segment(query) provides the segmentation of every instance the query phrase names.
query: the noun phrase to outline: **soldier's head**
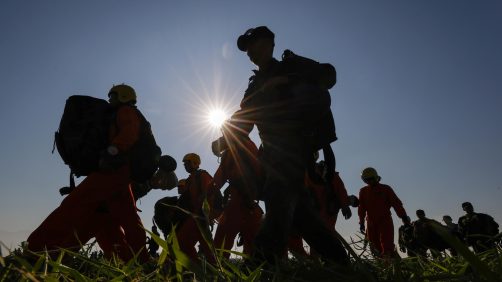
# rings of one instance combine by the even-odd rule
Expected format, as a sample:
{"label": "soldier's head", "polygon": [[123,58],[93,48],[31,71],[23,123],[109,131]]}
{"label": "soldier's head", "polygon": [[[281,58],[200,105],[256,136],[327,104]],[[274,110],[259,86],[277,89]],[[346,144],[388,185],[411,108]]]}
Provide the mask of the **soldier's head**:
{"label": "soldier's head", "polygon": [[425,214],[424,210],[419,209],[419,210],[416,211],[416,214],[419,219],[423,219],[425,218]]}
{"label": "soldier's head", "polygon": [[407,214],[403,219],[403,223],[408,225],[411,224],[411,219]]}
{"label": "soldier's head", "polygon": [[275,44],[274,40],[275,36],[273,32],[265,26],[260,26],[248,29],[245,33],[240,36],[237,41],[237,45],[240,50],[247,53],[248,56],[253,63],[260,68],[266,66],[271,59],[273,55],[273,51]]}
{"label": "soldier's head", "polygon": [[469,202],[466,202],[462,203],[462,209],[468,214],[472,214],[474,212],[473,205]]}
{"label": "soldier's head", "polygon": [[378,184],[381,179],[376,170],[372,167],[368,167],[364,169],[361,174],[361,178],[363,181],[364,182],[370,186],[374,186],[374,185]]}
{"label": "soldier's head", "polygon": [[443,218],[443,220],[447,225],[452,224],[453,221],[452,220],[451,216],[447,215],[444,215]]}
{"label": "soldier's head", "polygon": [[183,157],[183,161],[185,170],[189,173],[191,173],[195,171],[199,168],[201,161],[199,155],[198,155],[194,153],[188,153]]}

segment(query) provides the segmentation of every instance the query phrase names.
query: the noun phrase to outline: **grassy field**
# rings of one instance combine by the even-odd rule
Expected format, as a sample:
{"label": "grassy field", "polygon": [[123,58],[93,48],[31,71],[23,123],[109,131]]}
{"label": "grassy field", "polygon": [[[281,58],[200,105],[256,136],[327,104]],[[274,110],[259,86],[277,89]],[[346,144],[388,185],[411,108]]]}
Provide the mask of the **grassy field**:
{"label": "grassy field", "polygon": [[217,255],[216,267],[207,263],[193,264],[180,250],[176,239],[173,235],[166,241],[150,233],[161,248],[160,256],[145,264],[141,265],[134,260],[126,263],[114,259],[106,260],[91,244],[86,246],[78,253],[62,250],[54,260],[46,254],[39,254],[35,256],[28,256],[19,248],[6,257],[0,257],[0,281],[199,281],[502,281],[502,259],[500,247],[481,254],[475,254],[458,241],[453,243],[459,255],[454,257],[444,254],[438,258],[409,258],[384,260],[375,258],[366,250],[362,240],[354,242],[342,242],[351,248],[350,254],[352,263],[350,267],[344,267],[310,258],[291,258],[277,266],[269,267],[262,265],[250,267],[236,252],[237,259],[225,260],[217,250],[213,249]]}

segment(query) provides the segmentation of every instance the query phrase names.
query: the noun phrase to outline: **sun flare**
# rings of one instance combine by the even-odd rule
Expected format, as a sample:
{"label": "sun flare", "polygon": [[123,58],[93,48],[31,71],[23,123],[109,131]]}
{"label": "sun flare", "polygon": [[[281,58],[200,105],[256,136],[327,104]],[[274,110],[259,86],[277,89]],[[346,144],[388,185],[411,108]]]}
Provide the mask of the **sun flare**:
{"label": "sun flare", "polygon": [[228,115],[222,110],[220,109],[210,110],[208,117],[208,120],[211,126],[218,128],[220,128],[228,117]]}

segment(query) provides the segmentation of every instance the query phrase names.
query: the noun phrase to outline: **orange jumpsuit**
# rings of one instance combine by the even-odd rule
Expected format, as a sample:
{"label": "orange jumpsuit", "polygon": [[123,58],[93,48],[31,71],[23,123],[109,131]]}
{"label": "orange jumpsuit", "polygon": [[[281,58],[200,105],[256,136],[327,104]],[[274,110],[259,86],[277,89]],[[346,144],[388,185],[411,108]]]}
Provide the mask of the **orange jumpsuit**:
{"label": "orange jumpsuit", "polygon": [[406,217],[406,212],[401,201],[390,186],[378,183],[376,186],[366,186],[360,189],[358,213],[360,223],[364,223],[364,219],[366,218],[367,225],[366,230],[366,235],[372,247],[382,256],[393,256],[395,252],[393,223],[390,208],[393,207],[397,215],[401,218]]}
{"label": "orange jumpsuit", "polygon": [[334,230],[340,208],[345,207],[349,205],[349,200],[347,192],[344,183],[340,177],[338,172],[335,172],[330,186],[329,187],[330,191],[334,196],[337,203],[333,203],[337,209],[331,211],[326,199],[328,199],[328,194],[327,187],[321,183],[317,183],[313,181],[307,176],[307,185],[311,190],[313,192],[320,209],[321,218],[325,223],[328,228]]}
{"label": "orange jumpsuit", "polygon": [[[109,258],[114,251],[123,261],[129,261],[137,252],[140,261],[145,261],[149,259],[146,249],[146,235],[136,209],[135,203],[130,186],[130,165],[126,163],[115,170],[94,172],[90,174],[82,181],[42,223],[28,238],[28,248],[33,251],[53,250],[60,248],[77,250],[91,238],[96,237],[98,243]],[[121,106],[116,112],[116,122],[111,124],[110,135],[110,144],[116,146],[120,152],[127,152],[138,139],[140,130],[140,119],[135,109],[130,106]]]}
{"label": "orange jumpsuit", "polygon": [[[199,241],[199,247],[207,258],[211,263],[215,261],[214,257],[199,228],[196,224],[199,224],[201,228],[206,228],[209,224],[204,220],[204,216],[202,210],[202,206],[205,198],[210,196],[211,190],[214,186],[213,179],[205,170],[198,170],[195,172],[190,174],[186,181],[185,192],[183,193],[189,193],[190,205],[189,211],[194,215],[188,216],[176,230],[176,235],[179,243],[180,249],[194,261],[198,260],[197,252],[196,251],[195,246]],[[195,215],[198,219],[193,219]]]}
{"label": "orange jumpsuit", "polygon": [[[332,183],[327,187],[322,183],[318,183],[306,175],[306,186],[312,191],[319,208],[321,219],[330,230],[335,230],[335,226],[340,208],[349,205],[348,195],[344,184],[337,171],[333,176]],[[307,256],[307,252],[304,250],[302,237],[298,235],[291,235],[288,242],[288,249],[294,253],[305,256]],[[330,211],[328,205],[327,198],[328,200],[328,193],[327,188],[332,189],[331,193],[333,193],[338,203],[334,203],[336,207],[336,210]],[[317,253],[311,249],[312,255]]]}
{"label": "orange jumpsuit", "polygon": [[[241,169],[243,165],[242,159],[239,154],[247,154],[247,158],[250,162],[249,167],[256,176],[260,173],[258,159],[257,161],[258,150],[256,146],[250,139],[241,140],[241,145],[245,148],[238,153],[231,154],[236,150],[228,149],[223,153],[220,165],[214,176],[215,187],[220,190],[228,179],[230,183],[228,187],[230,194],[230,198],[218,220],[218,225],[215,236],[214,243],[217,248],[222,248],[226,250],[231,250],[236,236],[240,231],[243,241],[243,253],[249,255],[253,252],[253,242],[259,228],[262,219],[263,211],[254,200],[254,196],[242,192],[246,181],[242,181],[245,177]],[[223,256],[229,259],[230,253],[224,251]]]}

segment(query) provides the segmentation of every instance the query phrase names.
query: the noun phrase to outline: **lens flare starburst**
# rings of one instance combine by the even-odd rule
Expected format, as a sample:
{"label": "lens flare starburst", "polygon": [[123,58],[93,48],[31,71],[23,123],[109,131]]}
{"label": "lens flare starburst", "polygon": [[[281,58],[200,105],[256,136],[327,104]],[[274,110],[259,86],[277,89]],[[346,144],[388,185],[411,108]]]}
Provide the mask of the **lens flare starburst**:
{"label": "lens flare starburst", "polygon": [[209,111],[207,119],[210,125],[216,128],[220,128],[228,117],[228,115],[224,110],[220,109],[213,109]]}

